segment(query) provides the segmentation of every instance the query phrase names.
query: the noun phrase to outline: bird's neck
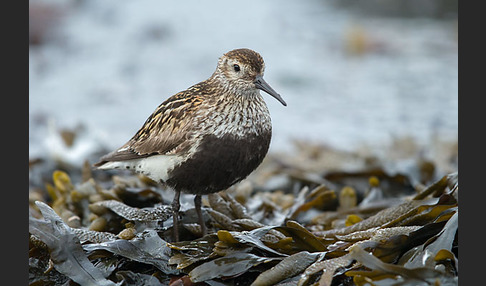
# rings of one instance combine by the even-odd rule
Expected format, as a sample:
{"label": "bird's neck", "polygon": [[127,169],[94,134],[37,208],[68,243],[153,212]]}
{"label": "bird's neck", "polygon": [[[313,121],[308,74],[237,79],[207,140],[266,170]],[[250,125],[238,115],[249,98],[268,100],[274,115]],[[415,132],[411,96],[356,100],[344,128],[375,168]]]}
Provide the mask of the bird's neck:
{"label": "bird's neck", "polygon": [[266,104],[258,89],[253,88],[243,89],[244,90],[234,88],[223,79],[216,75],[214,75],[206,81],[208,81],[206,86],[217,86],[218,90],[224,92],[209,92],[207,100],[205,102],[213,111],[205,116],[205,124],[210,128],[216,129],[211,131],[219,136],[228,131],[238,136],[244,136],[249,133],[255,135],[259,135],[271,132],[271,121],[269,112]]}
{"label": "bird's neck", "polygon": [[255,88],[254,84],[250,83],[241,82],[228,80],[229,79],[220,72],[221,71],[216,70],[213,74],[206,82],[212,86],[216,86],[219,91],[224,91],[220,93],[213,93],[215,94],[223,95],[220,97],[226,97],[230,100],[235,102],[239,102],[246,105],[245,101],[249,101],[248,104],[261,104],[266,105],[258,89]]}

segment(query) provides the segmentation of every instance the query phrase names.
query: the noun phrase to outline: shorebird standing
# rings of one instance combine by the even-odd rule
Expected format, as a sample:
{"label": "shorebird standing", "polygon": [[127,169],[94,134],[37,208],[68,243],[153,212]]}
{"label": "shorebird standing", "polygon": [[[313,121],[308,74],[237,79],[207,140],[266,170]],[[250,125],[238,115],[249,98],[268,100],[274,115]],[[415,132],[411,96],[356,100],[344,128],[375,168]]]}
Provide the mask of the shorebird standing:
{"label": "shorebird standing", "polygon": [[172,96],[162,103],[149,117],[141,128],[128,142],[118,149],[104,156],[94,165],[100,169],[131,169],[173,189],[176,193],[172,202],[174,240],[179,241],[178,224],[180,192],[195,194],[194,204],[204,236],[206,230],[201,211],[201,196],[207,194],[224,190],[247,177],[262,161],[266,155],[270,144],[272,129],[270,115],[266,104],[259,91],[262,90],[275,98],[285,106],[286,104],[279,94],[264,81],[263,77],[265,66],[262,57],[255,51],[248,49],[234,49],[220,57],[215,71],[210,78]]}

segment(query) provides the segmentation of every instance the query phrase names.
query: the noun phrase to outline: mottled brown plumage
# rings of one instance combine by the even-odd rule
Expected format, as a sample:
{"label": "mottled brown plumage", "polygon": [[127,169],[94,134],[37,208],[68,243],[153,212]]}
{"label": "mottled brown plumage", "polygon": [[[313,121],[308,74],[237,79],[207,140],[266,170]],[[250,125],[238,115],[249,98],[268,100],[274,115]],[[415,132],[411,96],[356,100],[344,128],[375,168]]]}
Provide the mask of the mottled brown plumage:
{"label": "mottled brown plumage", "polygon": [[219,60],[216,70],[210,78],[172,96],[165,101],[153,112],[140,129],[128,142],[118,149],[102,157],[95,166],[101,169],[132,169],[172,188],[176,192],[172,205],[174,213],[174,237],[178,241],[178,232],[177,228],[180,192],[196,194],[195,205],[204,234],[205,228],[201,213],[201,195],[223,190],[247,177],[262,161],[268,150],[271,138],[271,122],[269,113],[265,103],[258,90],[265,91],[285,105],[283,99],[263,80],[264,62],[259,54],[249,49],[237,49],[224,54]]}

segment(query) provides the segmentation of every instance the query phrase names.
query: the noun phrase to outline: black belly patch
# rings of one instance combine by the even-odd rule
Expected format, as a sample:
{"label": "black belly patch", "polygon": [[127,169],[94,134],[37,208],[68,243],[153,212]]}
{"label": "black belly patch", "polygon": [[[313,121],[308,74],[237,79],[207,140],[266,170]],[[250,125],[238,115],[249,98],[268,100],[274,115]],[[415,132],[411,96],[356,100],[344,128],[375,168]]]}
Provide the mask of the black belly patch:
{"label": "black belly patch", "polygon": [[213,135],[208,135],[204,137],[200,146],[194,155],[169,173],[169,178],[166,183],[174,189],[193,194],[207,194],[224,190],[247,177],[262,162],[269,148],[271,133],[259,136],[254,135],[246,137],[242,139],[229,135],[225,135],[219,138]]}

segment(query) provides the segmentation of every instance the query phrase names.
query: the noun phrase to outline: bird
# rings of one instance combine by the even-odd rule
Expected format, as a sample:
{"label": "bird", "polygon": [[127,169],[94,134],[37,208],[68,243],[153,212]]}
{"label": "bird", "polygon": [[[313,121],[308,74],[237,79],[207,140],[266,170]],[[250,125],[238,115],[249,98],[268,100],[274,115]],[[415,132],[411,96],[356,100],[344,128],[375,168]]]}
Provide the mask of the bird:
{"label": "bird", "polygon": [[288,106],[283,98],[263,79],[265,64],[261,55],[253,50],[246,48],[238,48],[225,53],[218,59],[216,69],[210,77],[168,98],[159,105],[130,140],[119,148],[101,157],[93,166],[101,170],[116,169],[128,169],[146,176],[176,192],[171,204],[173,219],[173,241],[179,241],[179,233],[178,229],[181,192],[195,195],[194,204],[202,234],[205,235],[207,231],[202,215],[201,196],[222,191],[244,179],[260,165],[268,151],[272,135],[272,125],[269,111],[260,90],[275,98],[283,105]]}

